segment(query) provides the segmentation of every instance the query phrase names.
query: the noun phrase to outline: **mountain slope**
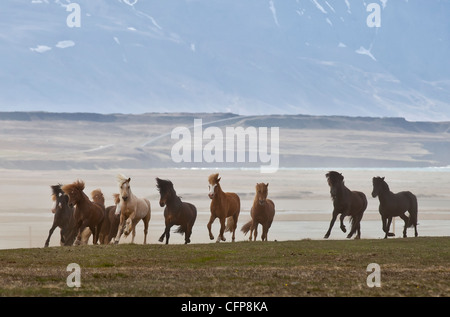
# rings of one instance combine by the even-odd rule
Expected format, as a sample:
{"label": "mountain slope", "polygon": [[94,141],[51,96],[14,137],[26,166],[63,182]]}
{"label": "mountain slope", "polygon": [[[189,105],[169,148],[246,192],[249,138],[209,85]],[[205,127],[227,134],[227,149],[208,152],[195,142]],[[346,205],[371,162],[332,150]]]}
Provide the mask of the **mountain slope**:
{"label": "mountain slope", "polygon": [[[450,22],[446,15],[450,10],[450,0],[432,0],[372,1],[381,7],[381,28],[368,28],[366,21],[370,13],[363,2],[355,0],[285,0],[261,1],[179,0],[175,1],[87,0],[72,1],[58,0],[5,0],[0,6],[0,59],[2,64],[0,76],[0,110],[81,111],[107,113],[139,113],[152,111],[231,112],[242,114],[291,114],[373,116],[399,116],[414,120],[450,120],[450,63],[446,62],[450,49]],[[68,27],[67,20],[74,11],[66,11],[70,3],[78,3],[80,10],[80,27]]]}

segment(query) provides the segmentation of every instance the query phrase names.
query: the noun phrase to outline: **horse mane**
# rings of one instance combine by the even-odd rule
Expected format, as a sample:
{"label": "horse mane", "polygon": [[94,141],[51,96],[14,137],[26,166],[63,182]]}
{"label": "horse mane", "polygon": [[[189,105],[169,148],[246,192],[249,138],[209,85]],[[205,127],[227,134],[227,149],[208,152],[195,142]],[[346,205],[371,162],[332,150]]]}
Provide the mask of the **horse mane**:
{"label": "horse mane", "polygon": [[160,193],[163,192],[171,191],[175,192],[173,185],[173,183],[169,180],[164,180],[157,177],[156,179],[157,183],[157,188]]}
{"label": "horse mane", "polygon": [[114,204],[116,205],[120,203],[120,194],[114,193],[116,194],[111,195],[113,196]]}
{"label": "horse mane", "polygon": [[374,180],[378,180],[378,184],[379,183],[381,188],[384,190],[390,191],[389,185],[387,183],[384,179],[386,178],[383,177],[374,177]]}
{"label": "horse mane", "polygon": [[344,176],[340,173],[335,171],[331,171],[326,174],[327,179],[331,181],[331,183],[336,183],[338,181],[343,183],[344,179]]}
{"label": "horse mane", "polygon": [[208,179],[209,183],[212,184],[218,184],[221,178],[219,178],[219,173],[215,173],[217,174],[211,174]]}
{"label": "horse mane", "polygon": [[116,177],[118,183],[121,185],[129,180],[129,178],[128,178],[124,175],[119,173]]}
{"label": "horse mane", "polygon": [[105,201],[104,195],[100,189],[96,189],[91,192],[91,196],[94,202],[99,203],[104,205]]}
{"label": "horse mane", "polygon": [[67,194],[69,192],[75,189],[76,190],[80,191],[80,192],[84,190],[85,189],[85,185],[84,181],[80,180],[77,180],[77,181],[71,184],[65,185],[61,187],[62,191]]}

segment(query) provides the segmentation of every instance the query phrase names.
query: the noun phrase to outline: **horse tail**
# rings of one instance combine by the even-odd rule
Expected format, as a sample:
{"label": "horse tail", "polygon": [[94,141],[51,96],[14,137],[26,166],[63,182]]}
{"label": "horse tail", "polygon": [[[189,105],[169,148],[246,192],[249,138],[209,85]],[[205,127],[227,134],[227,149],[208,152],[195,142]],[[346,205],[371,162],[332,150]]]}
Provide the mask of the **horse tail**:
{"label": "horse tail", "polygon": [[231,217],[227,217],[226,228],[225,227],[225,232],[233,232],[235,228],[235,223],[233,217],[234,216],[229,216]]}
{"label": "horse tail", "polygon": [[410,208],[408,209],[409,215],[409,219],[407,225],[408,228],[417,225],[418,217],[418,204],[417,199],[415,195],[409,192],[408,196],[410,203]]}
{"label": "horse tail", "polygon": [[241,230],[244,234],[245,235],[249,232],[253,223],[253,220],[250,220],[250,221],[243,225],[241,229]]}
{"label": "horse tail", "polygon": [[185,225],[180,225],[175,232],[176,233],[184,234],[187,230],[187,226]]}

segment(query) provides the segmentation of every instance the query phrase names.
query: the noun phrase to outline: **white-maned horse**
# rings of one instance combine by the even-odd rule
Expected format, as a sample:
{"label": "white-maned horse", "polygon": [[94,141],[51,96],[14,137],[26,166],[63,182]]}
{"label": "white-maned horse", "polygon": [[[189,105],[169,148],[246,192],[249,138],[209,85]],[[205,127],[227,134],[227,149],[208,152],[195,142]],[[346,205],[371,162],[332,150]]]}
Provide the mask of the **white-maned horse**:
{"label": "white-maned horse", "polygon": [[114,242],[117,245],[123,232],[127,237],[132,231],[132,239],[131,243],[134,243],[135,233],[135,227],[141,219],[144,223],[144,244],[146,244],[148,230],[148,226],[151,216],[151,206],[148,199],[142,199],[137,197],[132,193],[130,185],[131,178],[128,178],[121,174],[118,174],[117,179],[119,184],[120,194],[120,202],[117,206],[116,211],[116,215],[120,214],[120,223],[118,232]]}

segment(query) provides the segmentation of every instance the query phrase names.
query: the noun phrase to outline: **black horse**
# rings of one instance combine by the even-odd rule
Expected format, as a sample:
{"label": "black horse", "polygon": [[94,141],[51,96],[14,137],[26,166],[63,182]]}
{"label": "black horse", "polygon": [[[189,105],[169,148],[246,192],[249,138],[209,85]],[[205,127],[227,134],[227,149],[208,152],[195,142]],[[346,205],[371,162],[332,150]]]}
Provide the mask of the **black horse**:
{"label": "black horse", "polygon": [[[409,191],[405,191],[394,194],[394,193],[390,191],[388,184],[385,182],[384,177],[373,177],[373,188],[372,197],[374,198],[378,196],[380,204],[379,206],[379,210],[382,220],[382,227],[385,234],[385,238],[396,235],[393,233],[389,233],[389,229],[391,224],[392,218],[398,216],[404,220],[405,224],[402,237],[407,238],[407,228],[414,226],[416,238],[418,235],[417,229],[418,209],[417,197]],[[405,214],[407,210],[409,213],[409,217]]]}
{"label": "black horse", "polygon": [[160,199],[159,203],[161,207],[166,206],[164,210],[165,224],[165,230],[158,241],[163,242],[165,235],[166,239],[166,244],[169,244],[170,230],[173,225],[180,225],[176,232],[177,233],[185,234],[185,244],[190,243],[190,237],[192,233],[192,228],[195,222],[197,215],[197,210],[194,205],[186,202],[182,202],[180,198],[176,195],[176,191],[174,190],[172,182],[168,180],[163,180],[156,177],[157,187],[160,193]]}
{"label": "black horse", "polygon": [[343,223],[345,216],[350,216],[351,222],[351,228],[350,232],[347,236],[347,238],[351,238],[353,234],[357,231],[355,239],[359,239],[361,235],[360,228],[360,222],[367,207],[367,200],[365,194],[361,192],[349,190],[344,184],[344,178],[342,174],[331,170],[326,176],[330,188],[330,192],[333,202],[334,209],[332,215],[332,217],[329,228],[324,237],[326,240],[330,235],[331,231],[338,215],[341,214],[340,219],[341,224],[340,227],[345,234],[346,229]]}
{"label": "black horse", "polygon": [[54,201],[54,207],[52,211],[54,214],[54,220],[47,239],[45,243],[45,247],[49,246],[50,239],[55,229],[58,227],[61,229],[60,234],[60,242],[61,246],[68,246],[72,245],[74,241],[76,236],[74,228],[75,227],[74,212],[74,208],[69,206],[68,201],[69,199],[67,195],[65,195],[61,188],[61,184],[51,186],[52,192],[52,197]]}

